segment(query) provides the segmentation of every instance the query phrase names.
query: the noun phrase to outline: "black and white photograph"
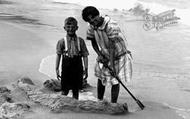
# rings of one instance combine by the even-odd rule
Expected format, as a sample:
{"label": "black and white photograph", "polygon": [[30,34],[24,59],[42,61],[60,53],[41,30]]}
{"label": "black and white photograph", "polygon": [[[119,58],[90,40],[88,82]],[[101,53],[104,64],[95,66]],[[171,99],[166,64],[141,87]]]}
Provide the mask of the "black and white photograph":
{"label": "black and white photograph", "polygon": [[190,6],[190,0],[0,0],[0,119],[190,119]]}

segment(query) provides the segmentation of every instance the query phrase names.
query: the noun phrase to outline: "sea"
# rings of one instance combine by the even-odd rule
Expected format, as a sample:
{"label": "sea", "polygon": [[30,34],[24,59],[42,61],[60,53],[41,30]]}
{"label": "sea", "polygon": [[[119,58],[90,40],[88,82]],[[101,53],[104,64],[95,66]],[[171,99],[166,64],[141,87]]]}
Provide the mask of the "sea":
{"label": "sea", "polygon": [[179,20],[185,24],[190,25],[190,16],[189,18],[190,9],[189,4],[190,6],[190,1],[188,0],[126,0],[128,1],[122,0],[111,0],[113,1],[107,0],[71,0],[49,0],[51,1],[60,2],[65,3],[63,2],[75,3],[80,4],[85,6],[87,5],[91,5],[95,6],[99,8],[108,9],[120,9],[120,10],[124,9],[124,10],[132,8],[138,4],[142,4],[144,8],[146,8],[150,9],[150,12],[154,13],[152,14],[156,14],[169,10],[176,9],[175,15],[176,14],[179,18],[180,16],[181,20]]}
{"label": "sea", "polygon": [[[60,31],[61,20],[60,18],[60,23],[54,24],[52,25],[50,20],[48,21],[47,16],[52,14],[45,14],[61,10],[61,4],[70,4],[70,3],[83,6],[90,5],[95,6],[101,9],[116,10],[116,9],[121,11],[126,10],[133,8],[140,3],[145,8],[150,9],[150,13],[154,14],[158,14],[165,11],[175,9],[176,16],[180,18],[179,22],[180,26],[177,27],[178,30],[170,28],[159,32],[153,31],[146,31],[153,35],[150,37],[156,36],[160,37],[159,41],[150,41],[144,38],[142,39],[146,40],[141,42],[148,44],[152,43],[156,48],[149,46],[146,47],[144,52],[140,48],[142,47],[137,48],[138,52],[133,47],[132,50],[137,54],[141,54],[142,56],[141,60],[137,60],[135,65],[138,65],[139,71],[133,72],[137,75],[142,75],[142,78],[153,77],[155,82],[159,82],[157,86],[155,85],[151,85],[152,80],[148,79],[142,80],[142,84],[147,84],[152,91],[152,97],[148,94],[146,94],[146,90],[138,91],[141,93],[145,93],[144,100],[146,95],[153,101],[157,100],[160,103],[172,109],[174,109],[179,116],[185,119],[190,119],[190,79],[190,72],[189,74],[190,66],[190,26],[190,0],[125,0],[30,0],[0,0],[0,19],[5,19],[10,18],[14,19],[17,23],[24,22],[28,24],[36,24],[34,29],[41,25],[46,26],[48,30]],[[39,68],[39,72],[43,73],[51,78],[56,78],[54,69],[55,63],[55,54],[52,53],[42,59]],[[173,33],[180,34],[178,39],[162,39],[162,35],[168,38],[167,35]],[[176,94],[169,91],[176,87],[176,83],[180,88]],[[143,64],[147,56],[151,59],[152,57],[152,62],[149,64]],[[155,87],[152,86],[160,87],[158,86],[166,86],[159,91],[153,90]],[[174,103],[169,101],[176,97],[177,102]],[[146,51],[151,55],[142,55]],[[133,33],[129,37],[131,38],[136,37]],[[174,54],[176,55],[172,55],[171,52],[175,47]],[[163,96],[168,96],[170,99],[164,99]],[[171,85],[167,84],[162,85],[164,82],[169,83],[171,82]],[[51,19],[53,22],[57,20],[57,18]],[[89,59],[91,63],[95,59],[90,59]],[[93,70],[89,72],[93,76]],[[169,48],[165,51],[164,47],[168,47]],[[175,73],[179,70],[177,69],[181,69],[179,73]],[[174,70],[172,73],[167,70]],[[161,81],[162,78],[168,81]],[[164,56],[164,51],[168,55]],[[155,71],[159,67],[160,71]],[[160,45],[155,43],[163,43]],[[165,92],[161,95],[160,92]],[[155,92],[159,94],[156,96]],[[148,50],[149,47],[152,51]],[[22,6],[23,3],[26,6]],[[167,88],[167,91],[163,90]],[[185,105],[185,102],[189,104]],[[161,65],[163,61],[163,65]],[[28,26],[31,27],[31,25]]]}

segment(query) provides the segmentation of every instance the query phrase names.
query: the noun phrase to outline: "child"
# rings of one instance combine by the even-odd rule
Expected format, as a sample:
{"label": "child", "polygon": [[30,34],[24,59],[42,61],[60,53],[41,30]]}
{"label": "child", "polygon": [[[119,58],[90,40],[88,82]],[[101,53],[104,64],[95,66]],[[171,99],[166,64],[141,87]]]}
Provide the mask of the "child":
{"label": "child", "polygon": [[[93,49],[94,49],[98,56],[95,68],[95,75],[98,79],[97,86],[97,95],[99,100],[103,100],[105,90],[105,86],[109,83],[112,85],[111,92],[111,102],[113,103],[117,103],[117,101],[119,94],[120,87],[119,83],[112,75],[113,73],[117,75],[122,80],[127,80],[127,76],[126,71],[131,70],[127,68],[128,55],[129,51],[127,51],[125,43],[121,35],[121,31],[116,21],[114,21],[108,16],[100,16],[99,10],[96,8],[92,6],[86,6],[82,11],[82,16],[83,20],[89,23],[90,25],[88,29],[87,30],[87,39],[91,41]],[[106,67],[109,66],[113,71],[114,72],[110,73],[109,69]]]}
{"label": "child", "polygon": [[[64,25],[64,29],[67,33],[66,37],[62,39],[57,42],[56,51],[57,56],[56,57],[56,72],[58,80],[60,77],[61,79],[61,85],[62,95],[67,95],[69,92],[69,90],[72,90],[73,95],[72,97],[76,99],[80,98],[79,97],[79,91],[82,87],[83,79],[83,75],[85,80],[88,76],[88,57],[89,53],[86,46],[84,41],[81,37],[77,37],[76,32],[78,29],[77,20],[73,17],[69,17],[65,19]],[[59,67],[61,56],[62,58],[62,66],[61,77],[60,74]]]}

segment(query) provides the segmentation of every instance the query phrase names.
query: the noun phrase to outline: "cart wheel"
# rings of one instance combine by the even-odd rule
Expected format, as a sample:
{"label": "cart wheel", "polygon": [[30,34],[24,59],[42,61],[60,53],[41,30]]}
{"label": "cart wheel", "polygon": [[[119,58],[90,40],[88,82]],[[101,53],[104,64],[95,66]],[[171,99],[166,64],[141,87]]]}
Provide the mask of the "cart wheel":
{"label": "cart wheel", "polygon": [[163,24],[160,22],[159,22],[155,24],[155,27],[157,31],[158,31],[158,30],[163,28]]}

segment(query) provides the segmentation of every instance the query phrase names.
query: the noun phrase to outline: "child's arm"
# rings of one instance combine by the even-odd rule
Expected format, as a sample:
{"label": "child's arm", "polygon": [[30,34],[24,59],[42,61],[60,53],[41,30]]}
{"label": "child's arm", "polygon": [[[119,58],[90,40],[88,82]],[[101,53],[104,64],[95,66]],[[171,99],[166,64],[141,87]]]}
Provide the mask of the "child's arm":
{"label": "child's arm", "polygon": [[98,56],[102,56],[102,55],[97,44],[95,39],[94,38],[89,40],[91,40],[91,42],[92,46],[95,51],[96,52]]}
{"label": "child's arm", "polygon": [[59,79],[60,81],[61,76],[60,75],[59,66],[60,64],[61,54],[63,54],[63,51],[65,47],[64,44],[64,39],[62,39],[58,41],[56,47],[56,55],[55,68],[56,73],[58,81]]}
{"label": "child's arm", "polygon": [[61,54],[57,54],[56,57],[55,69],[56,71],[57,79],[60,80],[61,76],[60,77],[59,67],[61,56]]}
{"label": "child's arm", "polygon": [[95,39],[91,39],[91,43],[93,48],[97,54],[98,56],[98,61],[99,61],[104,64],[104,63],[108,63],[108,60],[101,52]]}
{"label": "child's arm", "polygon": [[87,79],[88,75],[88,57],[89,53],[85,43],[83,39],[82,38],[80,39],[81,51],[83,60],[84,74],[84,79]]}
{"label": "child's arm", "polygon": [[114,58],[115,54],[115,52],[114,41],[110,39],[109,44],[110,58],[110,62],[111,68],[113,71],[113,73],[116,73],[115,68],[115,63],[114,65],[115,58],[114,60],[115,56]]}
{"label": "child's arm", "polygon": [[88,75],[88,57],[86,56],[84,57],[83,58],[84,70],[84,76],[85,74],[84,79],[87,79]]}

